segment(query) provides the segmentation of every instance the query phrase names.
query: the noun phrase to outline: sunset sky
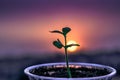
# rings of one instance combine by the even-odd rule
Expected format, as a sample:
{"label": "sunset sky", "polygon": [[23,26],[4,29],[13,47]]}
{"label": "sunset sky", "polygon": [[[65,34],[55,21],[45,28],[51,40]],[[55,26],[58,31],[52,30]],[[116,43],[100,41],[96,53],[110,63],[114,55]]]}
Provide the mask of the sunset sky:
{"label": "sunset sky", "polygon": [[52,41],[58,38],[63,39],[61,35],[48,33],[50,30],[54,30],[57,29],[61,30],[62,27],[68,26],[72,28],[72,30],[68,35],[68,40],[73,40],[80,44],[81,45],[78,50],[82,49],[89,50],[99,50],[103,49],[110,50],[119,49],[120,51],[120,4],[119,6],[120,1],[118,0],[13,0],[9,1],[5,0],[1,0],[0,3],[0,53],[1,55],[12,54],[22,54],[30,52],[31,53],[40,53],[60,51],[60,50],[56,49],[52,44]]}

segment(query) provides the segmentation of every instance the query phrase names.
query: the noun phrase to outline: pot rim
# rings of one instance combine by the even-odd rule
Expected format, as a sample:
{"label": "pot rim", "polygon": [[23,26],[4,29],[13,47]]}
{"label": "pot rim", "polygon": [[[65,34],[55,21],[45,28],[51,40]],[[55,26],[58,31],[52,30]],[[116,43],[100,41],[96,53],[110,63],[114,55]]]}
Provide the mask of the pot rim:
{"label": "pot rim", "polygon": [[45,66],[58,65],[64,65],[67,63],[63,62],[58,62],[56,63],[48,63],[35,65],[25,68],[24,73],[29,76],[40,78],[45,79],[52,79],[61,80],[70,79],[68,80],[75,79],[80,79],[84,80],[93,79],[99,79],[107,77],[114,76],[116,73],[116,69],[113,68],[109,66],[99,64],[89,63],[83,63],[75,62],[71,62],[68,64],[73,65],[77,65],[90,66],[102,68],[105,68],[110,71],[110,73],[106,75],[96,77],[92,77],[78,78],[65,78],[53,77],[41,76],[30,73],[29,70],[39,67]]}

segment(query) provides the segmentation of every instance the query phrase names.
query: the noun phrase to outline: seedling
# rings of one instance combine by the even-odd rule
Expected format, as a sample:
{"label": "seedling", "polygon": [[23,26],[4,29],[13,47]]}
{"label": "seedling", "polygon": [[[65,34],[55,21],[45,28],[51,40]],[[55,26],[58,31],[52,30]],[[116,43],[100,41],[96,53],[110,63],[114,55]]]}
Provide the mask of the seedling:
{"label": "seedling", "polygon": [[81,46],[78,44],[71,44],[67,45],[67,35],[71,30],[72,29],[68,27],[64,27],[63,29],[62,27],[62,31],[56,30],[50,31],[51,33],[55,33],[62,34],[64,38],[64,44],[58,39],[54,41],[53,40],[53,45],[59,49],[64,48],[65,54],[65,58],[67,69],[68,77],[71,78],[72,77],[71,72],[69,66],[68,53],[67,49],[70,47],[75,46]]}

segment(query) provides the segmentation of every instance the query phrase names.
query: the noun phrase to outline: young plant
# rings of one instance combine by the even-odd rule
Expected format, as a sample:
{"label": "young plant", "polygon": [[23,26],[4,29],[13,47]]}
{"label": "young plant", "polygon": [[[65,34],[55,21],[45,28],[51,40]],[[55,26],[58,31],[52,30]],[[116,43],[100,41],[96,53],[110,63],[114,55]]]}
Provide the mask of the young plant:
{"label": "young plant", "polygon": [[64,37],[64,44],[62,44],[62,42],[58,39],[54,41],[53,40],[53,45],[59,49],[64,48],[65,53],[65,57],[67,69],[68,77],[71,78],[72,77],[71,72],[69,66],[68,53],[67,49],[70,47],[75,46],[81,46],[78,44],[71,44],[67,45],[67,35],[71,30],[72,29],[68,27],[64,27],[63,29],[62,27],[62,31],[56,30],[50,31],[51,33],[55,33],[62,34]]}

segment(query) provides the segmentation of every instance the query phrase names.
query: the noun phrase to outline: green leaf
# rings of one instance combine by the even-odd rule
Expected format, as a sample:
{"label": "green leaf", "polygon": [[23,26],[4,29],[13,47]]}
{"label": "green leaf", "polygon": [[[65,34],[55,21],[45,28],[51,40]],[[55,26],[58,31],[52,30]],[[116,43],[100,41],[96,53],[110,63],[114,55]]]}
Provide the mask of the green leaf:
{"label": "green leaf", "polygon": [[58,39],[56,40],[63,46],[62,42]]}
{"label": "green leaf", "polygon": [[63,45],[59,39],[56,40],[58,41],[53,41],[53,45],[58,48],[60,49],[64,46]]}
{"label": "green leaf", "polygon": [[62,32],[58,30],[53,30],[55,31],[50,31],[51,33],[55,33],[64,34]]}
{"label": "green leaf", "polygon": [[62,28],[62,31],[64,35],[65,35],[72,30],[70,29],[72,28],[67,27],[63,27],[65,28]]}
{"label": "green leaf", "polygon": [[81,46],[78,44],[68,44],[70,45],[66,45],[66,48],[74,46]]}

